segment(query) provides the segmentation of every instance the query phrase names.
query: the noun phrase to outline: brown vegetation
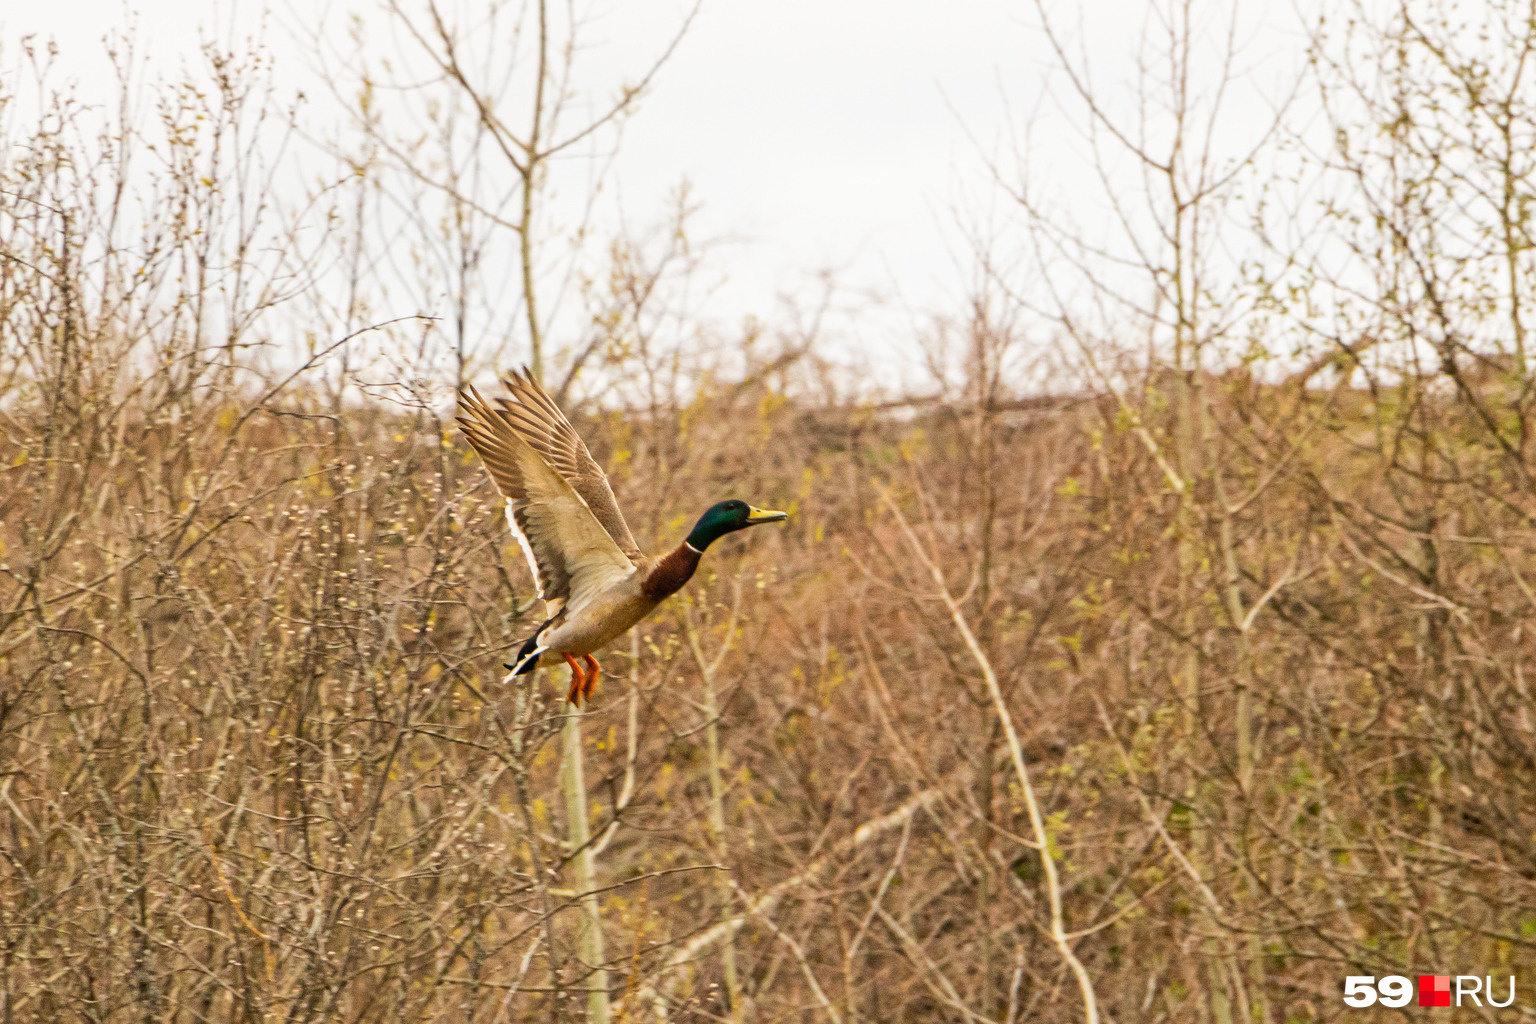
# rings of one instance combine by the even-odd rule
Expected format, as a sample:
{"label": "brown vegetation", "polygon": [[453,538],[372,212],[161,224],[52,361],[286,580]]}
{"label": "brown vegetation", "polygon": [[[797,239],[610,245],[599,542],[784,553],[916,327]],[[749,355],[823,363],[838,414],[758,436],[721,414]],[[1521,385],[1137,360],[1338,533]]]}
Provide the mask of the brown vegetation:
{"label": "brown vegetation", "polygon": [[[526,570],[482,471],[451,425],[445,391],[420,382],[362,401],[336,365],[377,336],[410,355],[438,342],[411,320],[365,332],[349,305],[332,336],[271,354],[271,310],[316,286],[328,239],[266,250],[240,177],[210,171],[210,133],[250,117],[233,87],[165,110],[166,133],[188,156],[157,171],[159,219],[122,240],[122,151],[91,149],[59,109],[0,170],[0,1021],[474,1021],[606,1019],[898,1021],[1388,1019],[1342,1006],[1345,975],[1452,973],[1518,977],[1516,1014],[1536,984],[1536,714],[1532,699],[1536,395],[1524,343],[1530,263],[1523,156],[1470,142],[1455,152],[1489,173],[1492,214],[1473,254],[1417,191],[1438,180],[1474,218],[1479,178],[1409,131],[1368,142],[1425,178],[1371,176],[1379,154],[1340,148],[1359,181],[1396,183],[1380,220],[1337,218],[1368,275],[1341,275],[1369,324],[1329,335],[1315,304],[1285,299],[1290,277],[1234,285],[1259,317],[1309,338],[1315,365],[1250,349],[1239,371],[1231,306],[1211,302],[1213,249],[1186,219],[1214,190],[1172,207],[1170,262],[1146,268],[1167,290],[1150,318],[1172,343],[1140,368],[1056,307],[1054,336],[1078,348],[1089,383],[1051,402],[1011,391],[1003,368],[1028,348],[1006,274],[951,331],[962,383],[937,399],[878,407],[837,397],[810,338],[732,345],[728,376],[704,353],[654,348],[653,277],[624,250],[582,361],[633,389],[570,407],[646,550],[662,550],[713,500],[734,495],[793,512],[789,527],[716,544],[693,584],[605,656],[605,684],[577,727],[566,727],[564,670],[509,682],[499,664],[539,618]],[[1467,92],[1445,128],[1533,116]],[[1433,62],[1431,36],[1401,24],[1386,40]],[[1034,237],[1060,239],[1021,196]]]}

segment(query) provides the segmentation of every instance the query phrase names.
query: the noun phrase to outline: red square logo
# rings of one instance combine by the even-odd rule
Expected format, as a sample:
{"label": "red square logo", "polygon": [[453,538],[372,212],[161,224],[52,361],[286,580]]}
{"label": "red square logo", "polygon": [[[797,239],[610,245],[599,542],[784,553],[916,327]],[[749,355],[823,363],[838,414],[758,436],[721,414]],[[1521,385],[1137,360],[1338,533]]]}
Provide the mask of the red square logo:
{"label": "red square logo", "polygon": [[1451,1006],[1450,997],[1450,976],[1434,975],[1420,975],[1418,981],[1418,1005],[1422,1007],[1447,1007]]}

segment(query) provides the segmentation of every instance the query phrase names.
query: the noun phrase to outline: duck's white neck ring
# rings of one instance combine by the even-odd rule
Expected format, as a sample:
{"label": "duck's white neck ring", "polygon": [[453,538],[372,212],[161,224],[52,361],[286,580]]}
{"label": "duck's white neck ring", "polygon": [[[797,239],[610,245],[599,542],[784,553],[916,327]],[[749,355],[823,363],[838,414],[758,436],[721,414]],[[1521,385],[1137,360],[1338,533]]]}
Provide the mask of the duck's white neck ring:
{"label": "duck's white neck ring", "polygon": [[691,551],[696,554],[702,555],[702,550],[694,547],[690,543],[685,540],[684,545],[686,547]]}

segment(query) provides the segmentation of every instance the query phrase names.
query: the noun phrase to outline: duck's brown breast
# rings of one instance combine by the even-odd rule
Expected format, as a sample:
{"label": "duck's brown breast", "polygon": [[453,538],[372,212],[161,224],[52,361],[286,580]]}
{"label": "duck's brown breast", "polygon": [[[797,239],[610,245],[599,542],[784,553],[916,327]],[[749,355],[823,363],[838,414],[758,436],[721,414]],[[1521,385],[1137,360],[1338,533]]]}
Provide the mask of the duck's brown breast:
{"label": "duck's brown breast", "polygon": [[682,588],[691,578],[699,563],[701,553],[684,542],[656,562],[647,573],[641,584],[641,593],[649,600],[659,602]]}

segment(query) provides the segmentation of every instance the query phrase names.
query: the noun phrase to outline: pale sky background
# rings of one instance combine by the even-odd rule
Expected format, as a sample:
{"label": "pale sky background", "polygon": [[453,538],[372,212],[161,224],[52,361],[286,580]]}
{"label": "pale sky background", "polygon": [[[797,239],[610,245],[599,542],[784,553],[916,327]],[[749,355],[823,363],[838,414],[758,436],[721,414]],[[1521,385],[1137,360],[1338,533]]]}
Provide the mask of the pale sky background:
{"label": "pale sky background", "polygon": [[[900,332],[932,310],[960,310],[974,266],[955,218],[1006,223],[1009,205],[990,183],[983,152],[1012,153],[1028,120],[1039,174],[1057,173],[1060,201],[1088,224],[1106,216],[1076,165],[1082,155],[1073,125],[1044,87],[1053,63],[1033,4],[1016,0],[711,0],[626,131],[612,183],[628,220],[644,222],[659,216],[668,192],[686,178],[702,210],[693,234],[727,241],[711,258],[711,268],[724,282],[710,301],[709,314],[727,321],[754,313],[771,316],[783,295],[809,302],[819,271],[834,270],[848,310],[879,303],[879,331]],[[262,4],[200,4],[177,0],[56,0],[8,4],[0,15],[0,44],[8,67],[22,34],[57,39],[62,67],[79,81],[82,98],[108,95],[101,36],[133,12],[151,71],[193,61],[200,31],[228,39],[259,23]],[[1123,99],[1133,91],[1132,55],[1148,9],[1143,0],[1095,0],[1050,6],[1096,68],[1098,86]],[[612,5],[585,32],[598,64],[612,65],[620,78],[644,65],[687,7],[678,0],[630,0]],[[286,81],[303,82],[305,60],[287,39],[309,16],[308,6],[294,5],[268,17],[265,35]],[[1285,20],[1249,29],[1245,45],[1259,67],[1273,52],[1299,54],[1302,40]],[[1264,84],[1256,79],[1244,103],[1262,116]],[[332,2],[331,12],[376,11],[372,3]],[[870,322],[849,311],[848,330]]]}

